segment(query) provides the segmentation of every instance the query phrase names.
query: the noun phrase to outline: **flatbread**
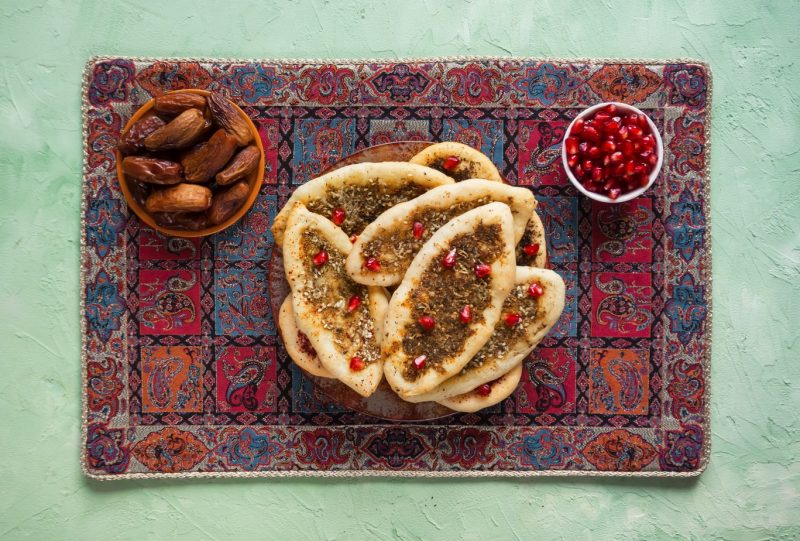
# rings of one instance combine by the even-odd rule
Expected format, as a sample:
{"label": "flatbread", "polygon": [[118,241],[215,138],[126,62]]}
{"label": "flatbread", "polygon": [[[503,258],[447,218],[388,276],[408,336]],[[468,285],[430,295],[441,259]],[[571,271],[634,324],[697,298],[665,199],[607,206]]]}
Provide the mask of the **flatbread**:
{"label": "flatbread", "polygon": [[[544,268],[547,258],[547,250],[544,226],[540,218],[535,210],[533,210],[527,223],[522,238],[517,242],[516,252],[517,264],[533,267]],[[533,244],[538,244],[539,248],[538,252],[534,255],[528,255],[525,251],[525,247]]]}
{"label": "flatbread", "polygon": [[[403,398],[428,392],[448,378],[458,373],[490,337],[499,318],[503,302],[514,284],[513,219],[509,207],[502,203],[492,203],[469,211],[455,218],[442,227],[425,243],[412,262],[402,282],[392,296],[385,322],[381,347],[385,361],[384,368],[388,383]],[[470,304],[472,313],[470,322],[462,323],[458,314],[465,304]],[[418,321],[422,316],[434,318],[435,328],[426,331]],[[443,258],[455,249],[455,264],[451,269],[443,265]],[[481,278],[474,269],[479,265],[489,265],[492,273]],[[415,366],[414,361],[422,356],[426,358],[423,366]]]}
{"label": "flatbread", "polygon": [[340,227],[348,235],[359,234],[364,227],[384,211],[398,203],[412,199],[437,186],[454,183],[453,179],[431,168],[405,162],[381,162],[377,163],[362,163],[346,166],[311,180],[296,189],[286,204],[273,221],[272,231],[277,245],[282,245],[287,220],[294,206],[299,203],[305,205],[309,211],[331,218],[335,209],[345,210],[345,217]]}
{"label": "flatbread", "polygon": [[438,403],[453,410],[461,412],[475,412],[498,403],[504,400],[514,393],[521,379],[523,371],[523,365],[520,363],[496,380],[489,383],[490,387],[490,391],[488,395],[484,396],[476,389],[472,391],[449,398],[439,400]]}
{"label": "flatbread", "polygon": [[[322,365],[328,372],[363,396],[370,396],[378,386],[383,372],[379,346],[381,327],[388,304],[386,291],[378,287],[367,287],[352,281],[345,272],[344,261],[351,248],[350,240],[344,232],[324,217],[310,212],[301,205],[297,205],[288,220],[283,250],[285,272],[292,291],[292,306],[298,328],[305,334],[316,351]],[[357,296],[363,301],[354,311],[348,311],[349,298]],[[360,359],[366,365],[360,369],[350,368],[354,358]],[[317,257],[324,250],[328,260],[320,264]]]}
{"label": "flatbread", "polygon": [[[517,267],[516,272],[515,286],[504,302],[501,317],[488,341],[458,374],[446,380],[431,391],[406,398],[412,402],[435,401],[465,393],[501,376],[523,361],[559,320],[565,304],[565,285],[563,280],[558,274],[550,270],[530,267]],[[520,322],[510,328],[503,319],[509,314],[517,314],[521,316]],[[544,292],[538,297],[530,297],[529,288],[532,283],[538,283]]]}
{"label": "flatbread", "polygon": [[[364,229],[355,243],[346,263],[347,271],[353,279],[361,284],[388,286],[400,283],[413,258],[427,239],[449,220],[469,210],[495,201],[507,204],[511,210],[514,222],[515,242],[522,238],[537,202],[530,190],[481,179],[469,179],[455,184],[439,186],[411,200],[394,206],[384,212]],[[376,271],[365,267],[365,261],[375,257],[380,263],[380,269]],[[414,223],[421,225],[415,237]]]}
{"label": "flatbread", "polygon": [[[426,148],[411,158],[410,162],[431,167],[450,176],[457,182],[468,179],[477,178],[498,182],[502,182],[501,176],[496,166],[486,155],[474,148],[464,144],[453,141],[434,144]],[[460,160],[454,168],[449,169],[445,168],[445,159],[454,157]]]}
{"label": "flatbread", "polygon": [[290,357],[302,370],[316,376],[328,378],[334,377],[322,364],[308,338],[297,326],[292,306],[292,295],[290,294],[283,302],[279,312],[278,325],[282,340]]}

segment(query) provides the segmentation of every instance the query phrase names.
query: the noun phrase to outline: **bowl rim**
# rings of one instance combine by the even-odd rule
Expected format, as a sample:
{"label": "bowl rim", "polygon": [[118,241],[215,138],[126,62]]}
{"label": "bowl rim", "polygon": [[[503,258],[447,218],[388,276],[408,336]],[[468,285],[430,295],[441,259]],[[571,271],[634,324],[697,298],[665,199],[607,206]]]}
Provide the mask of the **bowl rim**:
{"label": "bowl rim", "polygon": [[[572,120],[565,131],[561,147],[561,155],[562,163],[568,178],[574,187],[587,197],[598,202],[613,204],[623,203],[634,199],[646,192],[654,183],[662,169],[664,155],[663,142],[659,131],[649,115],[633,105],[621,102],[610,101],[596,104],[585,109]],[[574,124],[578,119],[587,117],[596,111],[611,104],[613,104],[623,111],[641,114],[645,117],[651,130],[655,137],[658,160],[656,165],[649,175],[649,181],[647,185],[622,195],[615,200],[604,195],[589,191],[576,179],[568,164],[566,149],[566,140],[570,133]]]}
{"label": "bowl rim", "polygon": [[[174,237],[187,238],[195,238],[208,236],[226,229],[238,221],[248,212],[255,202],[263,184],[265,164],[265,156],[263,144],[257,128],[250,117],[232,100],[224,96],[246,121],[253,135],[253,140],[260,152],[259,163],[255,172],[251,174],[248,180],[250,191],[247,198],[240,208],[230,217],[222,223],[199,230],[193,230],[176,229],[160,226],[150,214],[135,200],[128,185],[127,178],[122,169],[123,156],[118,147],[115,150],[117,179],[121,190],[128,206],[145,224],[163,234]],[[153,97],[137,109],[120,132],[120,137],[129,131],[134,124],[153,108],[155,101]],[[209,96],[212,92],[202,89],[177,89],[166,92],[162,95],[185,92]]]}

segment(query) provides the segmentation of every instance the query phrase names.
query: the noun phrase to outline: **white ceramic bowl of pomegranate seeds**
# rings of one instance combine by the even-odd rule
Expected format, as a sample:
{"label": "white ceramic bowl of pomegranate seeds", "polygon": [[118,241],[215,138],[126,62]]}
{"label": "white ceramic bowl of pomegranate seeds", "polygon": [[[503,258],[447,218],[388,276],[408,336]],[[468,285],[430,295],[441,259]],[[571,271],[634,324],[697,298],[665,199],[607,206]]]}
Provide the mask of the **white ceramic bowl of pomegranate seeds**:
{"label": "white ceramic bowl of pomegranate seeds", "polygon": [[589,107],[578,115],[568,126],[562,146],[562,161],[568,177],[577,190],[592,199],[606,203],[620,203],[634,199],[646,191],[653,184],[661,169],[663,161],[663,143],[657,128],[650,118],[638,108],[620,102],[608,102]]}

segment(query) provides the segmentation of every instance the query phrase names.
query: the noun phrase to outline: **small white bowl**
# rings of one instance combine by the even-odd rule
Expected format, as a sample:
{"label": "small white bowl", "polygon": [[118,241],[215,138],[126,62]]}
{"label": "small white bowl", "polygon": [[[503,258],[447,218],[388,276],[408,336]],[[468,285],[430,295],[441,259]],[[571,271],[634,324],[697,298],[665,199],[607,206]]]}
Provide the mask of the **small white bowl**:
{"label": "small white bowl", "polygon": [[[636,107],[620,102],[603,102],[588,108],[575,117],[566,130],[561,149],[562,164],[571,183],[584,195],[599,202],[615,204],[626,202],[638,197],[650,188],[659,174],[663,163],[663,143],[659,131],[649,116]],[[573,174],[568,164],[565,143],[576,120],[590,116],[600,109],[613,103],[622,113],[636,113],[644,115],[656,141],[656,148],[658,160],[655,168],[650,172],[648,185],[621,195],[615,201],[604,195],[587,190]]]}

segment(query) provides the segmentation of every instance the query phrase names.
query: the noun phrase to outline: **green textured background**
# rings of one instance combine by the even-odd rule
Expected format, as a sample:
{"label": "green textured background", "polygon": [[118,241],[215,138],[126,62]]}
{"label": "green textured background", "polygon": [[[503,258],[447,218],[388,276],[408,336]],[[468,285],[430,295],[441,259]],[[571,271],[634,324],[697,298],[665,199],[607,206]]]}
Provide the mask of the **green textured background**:
{"label": "green textured background", "polygon": [[[0,0],[0,364],[0,539],[316,539],[687,538],[710,539],[800,539],[800,367],[798,333],[800,317],[800,45],[800,3],[745,1],[541,2],[431,2],[387,1],[245,2],[56,0],[27,2]],[[714,74],[712,178],[714,267],[713,452],[709,468],[698,480],[565,479],[499,480],[245,480],[88,482],[79,470],[80,392],[78,302],[79,201],[81,170],[80,84],[84,61],[93,54],[241,57],[388,57],[480,54],[555,57],[696,57],[709,61]]]}

